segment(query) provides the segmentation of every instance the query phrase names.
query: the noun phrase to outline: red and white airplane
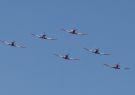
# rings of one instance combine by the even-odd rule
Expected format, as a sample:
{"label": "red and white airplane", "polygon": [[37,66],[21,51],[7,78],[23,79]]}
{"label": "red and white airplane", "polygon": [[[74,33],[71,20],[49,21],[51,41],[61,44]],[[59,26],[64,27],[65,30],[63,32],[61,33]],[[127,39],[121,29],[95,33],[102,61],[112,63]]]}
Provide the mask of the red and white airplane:
{"label": "red and white airplane", "polygon": [[23,48],[27,48],[24,46],[18,45],[17,46],[16,41],[9,41],[11,42],[7,41],[4,41],[0,40],[0,42],[1,42],[7,45],[14,47]]}
{"label": "red and white airplane", "polygon": [[[121,69],[121,68],[120,64],[108,65],[110,64],[104,64],[105,66],[115,69]],[[126,70],[127,70],[131,69],[128,67],[123,68]]]}
{"label": "red and white airplane", "polygon": [[31,35],[40,39],[45,40],[56,40],[56,39],[48,37],[45,33],[39,34],[40,35],[34,34],[32,33]]}
{"label": "red and white airplane", "polygon": [[87,34],[78,32],[78,29],[72,29],[68,30],[62,29],[62,30],[71,34],[78,35],[89,35]]}
{"label": "red and white airplane", "polygon": [[69,57],[70,54],[61,55],[57,54],[54,54],[54,55],[64,59],[67,60],[79,60],[81,59],[73,58]]}
{"label": "red and white airplane", "polygon": [[98,48],[92,49],[84,48],[84,50],[88,51],[95,54],[102,55],[111,55],[107,53],[103,53],[99,51],[101,50]]}

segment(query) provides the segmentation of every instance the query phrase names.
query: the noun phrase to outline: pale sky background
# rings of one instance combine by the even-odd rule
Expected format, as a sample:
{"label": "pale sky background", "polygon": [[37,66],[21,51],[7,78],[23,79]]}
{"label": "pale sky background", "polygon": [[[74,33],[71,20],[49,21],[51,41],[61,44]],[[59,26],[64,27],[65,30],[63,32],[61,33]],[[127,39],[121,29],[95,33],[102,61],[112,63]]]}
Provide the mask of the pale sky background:
{"label": "pale sky background", "polygon": [[[0,46],[0,94],[3,95],[135,95],[135,63],[134,59],[135,55],[135,43],[134,45],[135,37],[135,0],[0,0],[0,40],[16,40],[20,44],[28,47],[24,49],[7,46],[1,43]],[[82,49],[85,47],[90,48],[94,48],[98,47],[104,52],[111,53],[111,56],[99,56],[91,54]],[[36,39],[31,37],[30,33],[41,34],[39,33],[45,32],[48,36],[59,39],[55,41],[44,41]],[[77,28],[81,32],[90,34],[85,36],[74,36],[60,30],[63,28],[68,29],[73,28]],[[78,61],[66,61],[53,55],[53,53],[63,54],[70,53],[72,57],[79,58],[82,60]],[[114,70],[110,68],[103,66],[103,64],[115,64],[119,62],[123,67],[130,67],[132,70]]]}

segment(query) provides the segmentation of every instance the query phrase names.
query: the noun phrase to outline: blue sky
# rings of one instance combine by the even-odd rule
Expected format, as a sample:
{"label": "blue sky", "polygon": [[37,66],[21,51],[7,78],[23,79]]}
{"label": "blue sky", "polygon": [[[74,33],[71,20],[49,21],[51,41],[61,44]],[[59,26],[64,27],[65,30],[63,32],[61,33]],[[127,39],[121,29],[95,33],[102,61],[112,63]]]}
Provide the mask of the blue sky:
{"label": "blue sky", "polygon": [[[135,90],[134,92],[135,84],[135,75],[134,77],[135,69],[134,59],[135,53],[134,49],[135,47],[134,43],[135,37],[135,27],[134,29],[135,21],[135,11],[134,0],[66,0],[68,1],[60,0],[1,0],[0,3],[0,40],[16,40],[20,44],[27,46],[28,47],[24,49],[18,48],[14,48],[1,44],[0,45],[0,58],[1,56],[0,65],[0,94],[3,95],[115,95],[135,95]],[[91,54],[81,49],[85,47],[92,48],[100,47],[102,51],[108,52],[112,54],[111,56],[99,56]],[[58,39],[57,41],[42,41],[31,37],[30,33],[38,34],[44,32],[49,36]],[[103,64],[114,64],[119,62],[123,67],[126,66],[131,67],[131,70],[127,71],[123,70],[115,70],[104,67]],[[70,53],[72,57],[76,57],[82,59],[79,61],[66,61],[59,58],[53,55],[53,53],[63,54]],[[67,33],[61,31],[62,28],[68,29],[73,28],[77,28],[81,32],[90,34],[85,36],[74,36]]]}

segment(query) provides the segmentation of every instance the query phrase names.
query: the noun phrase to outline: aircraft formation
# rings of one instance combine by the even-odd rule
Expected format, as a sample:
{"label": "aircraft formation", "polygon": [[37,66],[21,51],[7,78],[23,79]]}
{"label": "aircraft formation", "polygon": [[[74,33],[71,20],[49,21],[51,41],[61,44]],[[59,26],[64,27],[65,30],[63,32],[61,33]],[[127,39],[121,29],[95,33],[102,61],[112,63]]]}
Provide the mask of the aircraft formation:
{"label": "aircraft formation", "polygon": [[[37,34],[31,33],[30,35],[34,38],[36,38],[42,40],[58,40],[56,38],[48,37],[49,36],[45,33]],[[97,55],[104,55],[107,56],[112,54],[108,53],[101,52],[100,48],[88,49],[90,48],[82,48],[89,53],[91,53]],[[19,48],[26,48],[26,46],[21,45],[17,43],[17,42],[13,40],[14,41],[10,41],[0,40],[0,43],[2,43],[9,46]],[[128,70],[131,68],[127,67],[121,68],[121,66],[118,62],[117,64],[102,64],[105,66],[116,70],[125,69],[123,70]],[[73,29],[65,30],[67,29],[62,29],[62,31],[66,32],[72,35],[77,35],[75,36],[80,35],[87,35],[89,34],[78,32],[78,29]],[[70,57],[70,56],[69,52],[68,54],[63,54],[65,55],[59,54],[52,54],[55,56],[61,58],[65,60],[79,60],[77,61],[81,60],[78,58],[74,58]]]}

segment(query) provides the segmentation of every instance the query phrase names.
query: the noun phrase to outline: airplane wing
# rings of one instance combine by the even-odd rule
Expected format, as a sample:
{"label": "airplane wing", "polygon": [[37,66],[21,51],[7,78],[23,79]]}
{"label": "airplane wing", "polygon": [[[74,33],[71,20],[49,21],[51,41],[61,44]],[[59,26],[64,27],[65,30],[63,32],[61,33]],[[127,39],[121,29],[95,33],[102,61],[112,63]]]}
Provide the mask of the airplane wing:
{"label": "airplane wing", "polygon": [[92,49],[84,48],[83,49],[90,52],[94,52],[93,51]]}
{"label": "airplane wing", "polygon": [[31,33],[32,36],[37,37],[38,37],[39,39],[40,35],[38,35]]}
{"label": "airplane wing", "polygon": [[61,30],[69,33],[72,31],[70,30],[63,29]]}
{"label": "airplane wing", "polygon": [[81,59],[73,58],[69,58],[69,60],[79,60]]}
{"label": "airplane wing", "polygon": [[77,35],[89,35],[85,33],[79,33],[78,31]]}
{"label": "airplane wing", "polygon": [[25,46],[17,45],[15,45],[15,47],[22,48],[27,48]]}
{"label": "airplane wing", "polygon": [[52,54],[54,55],[58,57],[64,58],[63,57],[63,56],[58,54]]}
{"label": "airplane wing", "polygon": [[108,67],[113,67],[108,64],[103,64]]}
{"label": "airplane wing", "polygon": [[58,40],[56,39],[47,37],[47,40]]}
{"label": "airplane wing", "polygon": [[1,42],[8,45],[11,44],[7,41],[4,41],[0,40],[0,42]]}
{"label": "airplane wing", "polygon": [[109,55],[111,54],[105,53],[99,53],[102,55]]}

